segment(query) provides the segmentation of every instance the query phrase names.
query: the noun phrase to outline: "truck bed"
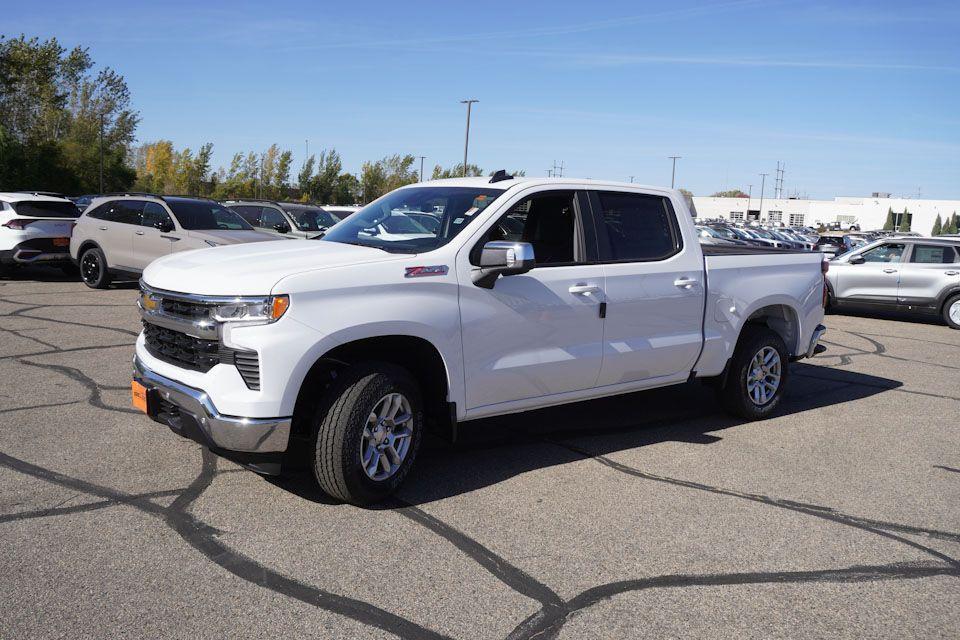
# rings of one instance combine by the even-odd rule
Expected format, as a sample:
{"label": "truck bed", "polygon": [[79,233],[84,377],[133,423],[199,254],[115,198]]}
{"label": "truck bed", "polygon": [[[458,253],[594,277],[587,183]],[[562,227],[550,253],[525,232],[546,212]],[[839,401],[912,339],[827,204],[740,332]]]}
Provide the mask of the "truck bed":
{"label": "truck bed", "polygon": [[718,245],[702,244],[701,247],[704,256],[752,255],[761,254],[777,254],[812,253],[799,249],[786,249],[770,248],[750,245],[746,246],[742,245]]}

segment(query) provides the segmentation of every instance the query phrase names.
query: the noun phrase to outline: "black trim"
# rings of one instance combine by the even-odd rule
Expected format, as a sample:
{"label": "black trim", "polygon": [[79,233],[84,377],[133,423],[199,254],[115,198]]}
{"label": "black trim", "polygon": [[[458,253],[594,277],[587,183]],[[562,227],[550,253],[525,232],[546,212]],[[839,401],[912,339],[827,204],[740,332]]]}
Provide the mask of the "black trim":
{"label": "black trim", "polygon": [[743,245],[719,245],[701,244],[701,250],[705,256],[755,255],[809,254],[814,254],[819,251],[808,251],[800,249],[792,249]]}

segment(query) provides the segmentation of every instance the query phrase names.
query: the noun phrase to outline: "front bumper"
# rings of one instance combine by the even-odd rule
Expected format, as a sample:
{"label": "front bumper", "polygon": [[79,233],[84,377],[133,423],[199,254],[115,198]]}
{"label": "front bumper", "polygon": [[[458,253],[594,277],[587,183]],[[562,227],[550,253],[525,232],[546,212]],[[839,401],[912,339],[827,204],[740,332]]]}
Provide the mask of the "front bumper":
{"label": "front bumper", "polygon": [[291,417],[265,418],[250,418],[224,415],[219,412],[206,392],[183,384],[154,372],[137,357],[134,361],[133,378],[148,390],[148,413],[151,418],[166,425],[180,435],[197,441],[218,452],[236,452],[248,454],[260,454],[283,453],[287,448],[291,426]]}

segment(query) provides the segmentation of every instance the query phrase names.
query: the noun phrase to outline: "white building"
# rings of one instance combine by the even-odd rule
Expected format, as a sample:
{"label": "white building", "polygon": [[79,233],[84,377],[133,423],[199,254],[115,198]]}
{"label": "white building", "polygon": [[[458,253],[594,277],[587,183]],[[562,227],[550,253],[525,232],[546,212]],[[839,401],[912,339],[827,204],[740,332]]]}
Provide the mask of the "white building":
{"label": "white building", "polygon": [[960,213],[960,200],[935,200],[881,197],[837,197],[832,200],[778,199],[764,198],[761,206],[760,198],[727,198],[694,196],[697,219],[720,219],[743,222],[758,221],[764,224],[795,226],[805,225],[814,227],[833,222],[859,225],[861,230],[882,229],[890,209],[896,214],[902,214],[905,210],[911,214],[911,230],[924,234],[930,234],[937,214],[944,221],[955,212]]}

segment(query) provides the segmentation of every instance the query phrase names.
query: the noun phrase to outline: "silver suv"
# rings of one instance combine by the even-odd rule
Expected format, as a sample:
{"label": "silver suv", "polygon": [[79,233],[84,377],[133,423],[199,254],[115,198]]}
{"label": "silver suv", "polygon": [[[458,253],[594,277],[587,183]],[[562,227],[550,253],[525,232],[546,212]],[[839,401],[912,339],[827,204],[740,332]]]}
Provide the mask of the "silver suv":
{"label": "silver suv", "polygon": [[272,236],[256,231],[236,213],[215,201],[201,198],[127,193],[95,198],[78,220],[70,241],[70,256],[79,265],[82,281],[92,288],[106,288],[116,274],[127,274],[137,276],[155,259],[174,252],[213,247],[223,245],[272,240]]}
{"label": "silver suv", "polygon": [[328,212],[319,206],[310,204],[247,199],[225,201],[224,204],[241,215],[246,221],[258,230],[280,237],[295,239],[313,238],[319,235],[338,222],[341,218]]}
{"label": "silver suv", "polygon": [[960,329],[960,239],[903,237],[883,239],[865,245],[830,261],[827,276],[829,304],[839,307],[849,306],[889,308],[924,314],[940,315],[947,324],[955,329]]}

